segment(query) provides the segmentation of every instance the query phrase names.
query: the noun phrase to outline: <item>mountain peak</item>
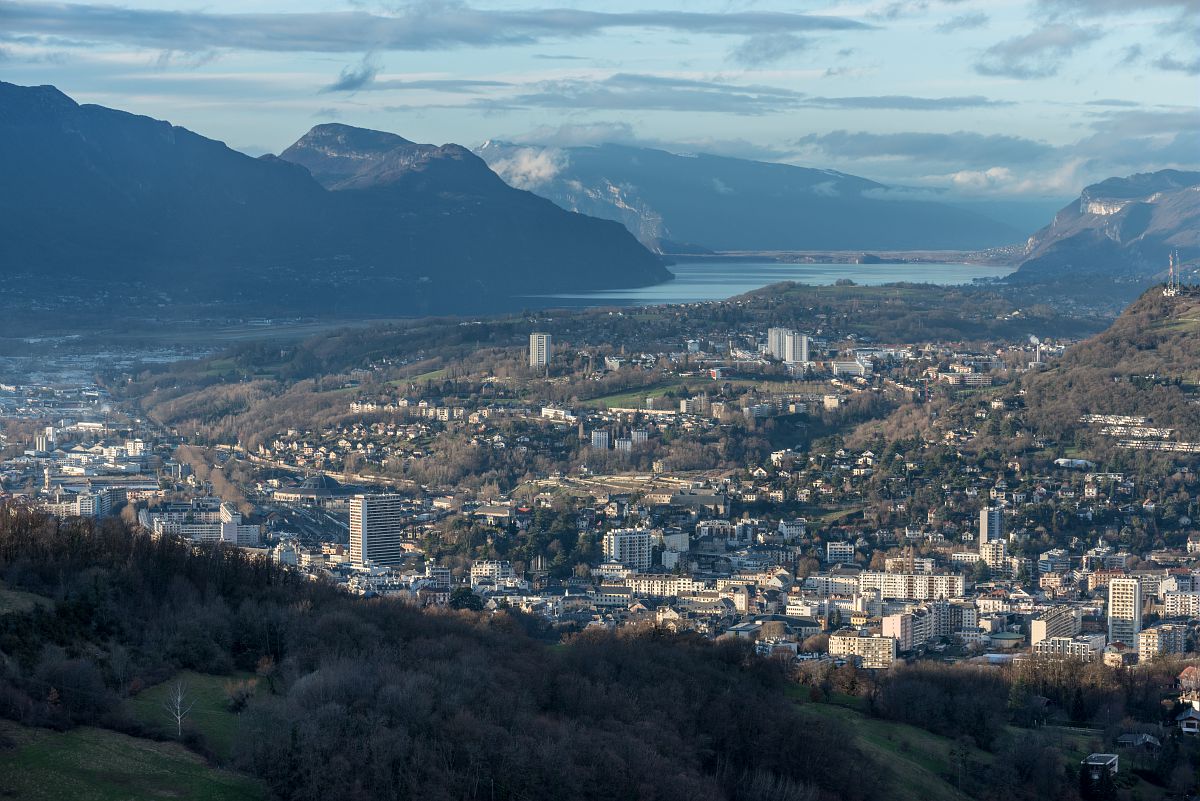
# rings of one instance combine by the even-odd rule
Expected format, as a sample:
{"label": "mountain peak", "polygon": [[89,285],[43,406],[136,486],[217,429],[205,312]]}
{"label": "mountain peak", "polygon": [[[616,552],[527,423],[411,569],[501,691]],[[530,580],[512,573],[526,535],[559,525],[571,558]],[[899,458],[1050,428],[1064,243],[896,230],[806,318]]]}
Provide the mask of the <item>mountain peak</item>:
{"label": "mountain peak", "polygon": [[[29,285],[53,289],[62,279],[104,282],[107,296],[125,298],[134,292],[166,295],[189,308],[274,309],[400,314],[524,304],[519,294],[651,284],[671,276],[657,259],[616,224],[567,213],[544,200],[505,185],[482,161],[459,146],[416,145],[396,135],[339,125],[317,126],[280,157],[256,159],[169,123],[93,105],[77,105],[52,87],[23,87],[0,83],[0,258],[0,278],[31,273],[48,278]],[[331,173],[349,177],[343,192],[326,191]]]}
{"label": "mountain peak", "polygon": [[36,115],[56,115],[79,108],[75,101],[52,85],[23,86],[0,81],[0,118]]}
{"label": "mountain peak", "polygon": [[393,133],[352,126],[340,123],[325,123],[314,126],[292,146],[318,146],[337,150],[342,153],[359,152],[385,152],[399,146],[413,145],[413,142]]}

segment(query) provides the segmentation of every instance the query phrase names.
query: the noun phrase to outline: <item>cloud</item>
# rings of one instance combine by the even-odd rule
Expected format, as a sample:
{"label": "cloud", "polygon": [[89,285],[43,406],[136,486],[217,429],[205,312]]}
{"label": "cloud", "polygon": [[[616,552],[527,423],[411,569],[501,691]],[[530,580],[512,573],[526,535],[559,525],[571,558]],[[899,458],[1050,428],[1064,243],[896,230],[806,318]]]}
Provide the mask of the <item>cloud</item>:
{"label": "cloud", "polygon": [[511,151],[503,157],[489,162],[489,166],[509,185],[519,189],[533,190],[550,182],[569,165],[569,158],[566,153],[556,148],[545,148],[523,147]]}
{"label": "cloud", "polygon": [[1042,197],[1072,195],[1078,193],[1085,181],[1080,172],[1085,165],[1084,159],[1075,158],[1056,165],[1053,169],[1028,171],[1023,174],[1006,167],[997,166],[984,170],[963,170],[944,176],[930,176],[932,180],[947,183],[954,194],[967,196],[984,195],[1021,195]]}
{"label": "cloud", "polygon": [[1107,99],[1099,99],[1085,102],[1085,105],[1093,106],[1116,107],[1139,107],[1141,104],[1135,101],[1120,99],[1105,98]]}
{"label": "cloud", "polygon": [[867,16],[877,19],[892,21],[908,16],[924,13],[928,8],[928,0],[896,0],[895,2],[891,2],[881,8],[867,12]]}
{"label": "cloud", "polygon": [[638,135],[632,125],[623,121],[598,121],[589,123],[542,126],[520,134],[507,136],[507,140],[533,145],[563,149],[611,144],[659,149],[672,153],[701,153],[764,161],[782,161],[795,154],[794,150],[762,145],[743,139],[725,139],[706,137],[676,140],[668,140]]}
{"label": "cloud", "polygon": [[1056,148],[1048,144],[1016,136],[961,131],[952,133],[905,132],[881,134],[840,130],[825,134],[804,136],[794,142],[798,146],[824,156],[848,160],[889,158],[955,165],[967,168],[989,168],[999,164],[1026,164],[1038,162],[1054,153]]}
{"label": "cloud", "polygon": [[1181,72],[1190,75],[1200,75],[1200,56],[1188,62],[1178,60],[1172,54],[1166,54],[1155,60],[1154,64],[1160,69],[1167,71]]}
{"label": "cloud", "polygon": [[340,118],[341,114],[337,108],[331,107],[320,107],[312,115],[313,118],[322,119],[336,119]]}
{"label": "cloud", "polygon": [[645,110],[729,113],[747,115],[763,115],[801,107],[804,94],[787,89],[758,85],[745,85],[647,74],[617,73],[601,80],[569,79],[541,82],[528,91],[503,100],[479,100],[475,106],[484,109],[539,108],[605,110]]}
{"label": "cloud", "polygon": [[880,109],[929,111],[1008,106],[1013,105],[1011,101],[992,100],[979,95],[957,97],[928,98],[900,95],[836,97],[815,97],[805,100],[806,105],[829,108],[854,109]]}
{"label": "cloud", "polygon": [[595,145],[610,143],[631,143],[639,141],[634,132],[633,126],[627,122],[596,121],[596,122],[566,124],[558,126],[541,126],[525,133],[507,138],[520,142],[562,148]]}
{"label": "cloud", "polygon": [[1135,43],[1124,48],[1122,57],[1120,63],[1126,66],[1132,65],[1138,61],[1143,55],[1143,46]]}
{"label": "cloud", "polygon": [[337,80],[322,89],[321,92],[353,92],[365,87],[373,81],[381,68],[373,54],[367,54],[358,66],[348,66],[343,68]]}
{"label": "cloud", "polygon": [[1090,131],[1076,142],[1055,145],[1021,137],[962,131],[951,133],[902,132],[885,134],[841,131],[806,136],[795,142],[799,157],[807,162],[835,166],[880,180],[945,189],[949,194],[967,196],[1058,197],[1076,194],[1085,186],[1112,176],[1170,168],[1189,170],[1200,168],[1200,108],[1146,108],[1128,106],[1128,101],[1100,99],[1084,104],[1094,109],[1085,115]]}
{"label": "cloud", "polygon": [[335,92],[379,91],[406,91],[427,90],[444,92],[470,94],[489,89],[513,86],[510,82],[490,80],[426,78],[428,79],[379,79],[379,66],[365,59],[359,66],[344,68],[336,81],[320,90],[324,93]]}
{"label": "cloud", "polygon": [[987,26],[991,18],[985,13],[976,11],[956,16],[942,22],[934,27],[935,32],[946,34],[966,30],[977,29]]}
{"label": "cloud", "polygon": [[1134,2],[1127,0],[1039,0],[1039,5],[1049,11],[1081,12],[1089,15],[1104,14],[1125,14],[1152,8],[1158,8],[1200,13],[1200,0],[1138,0]]}
{"label": "cloud", "polygon": [[289,52],[419,51],[469,46],[474,47],[528,44],[548,39],[586,36],[617,29],[647,28],[689,33],[753,36],[757,34],[826,31],[867,30],[872,25],[845,17],[761,11],[719,13],[676,11],[605,12],[566,8],[511,10],[476,9],[456,0],[428,0],[407,5],[389,15],[360,11],[276,13],[221,13],[134,8],[95,4],[31,2],[27,0],[0,0],[0,19],[7,30],[22,33],[76,37],[91,42],[113,42],[149,48],[195,52],[213,48]]}
{"label": "cloud", "polygon": [[1057,73],[1063,61],[1077,50],[1100,38],[1103,34],[1099,27],[1080,27],[1064,23],[1051,23],[1031,33],[1007,39],[989,47],[975,63],[974,70],[981,75],[1031,79],[1050,77]]}
{"label": "cloud", "polygon": [[757,67],[778,62],[786,57],[809,48],[812,44],[812,39],[789,33],[768,33],[749,36],[730,52],[730,59],[746,67]]}

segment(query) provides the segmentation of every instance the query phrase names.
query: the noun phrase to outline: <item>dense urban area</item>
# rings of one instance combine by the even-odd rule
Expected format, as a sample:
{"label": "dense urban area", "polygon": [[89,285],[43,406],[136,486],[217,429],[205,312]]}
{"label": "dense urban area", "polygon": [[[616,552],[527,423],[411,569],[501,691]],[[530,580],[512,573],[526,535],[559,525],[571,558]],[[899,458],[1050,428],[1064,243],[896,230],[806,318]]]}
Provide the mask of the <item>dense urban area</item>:
{"label": "dense urban area", "polygon": [[[266,764],[272,715],[251,703],[278,683],[310,682],[266,622],[231,602],[214,571],[254,571],[252,580],[438,615],[449,633],[464,625],[449,614],[511,620],[533,641],[599,649],[713,641],[719,652],[768,666],[800,718],[861,731],[854,747],[910,781],[900,796],[994,797],[1179,798],[1194,787],[1200,717],[1200,662],[1194,661],[1200,612],[1200,530],[1194,455],[1200,452],[1193,331],[1200,298],[1186,287],[1153,288],[1110,326],[1086,315],[1018,307],[984,290],[778,286],[720,303],[417,321],[239,346],[206,359],[111,372],[87,383],[0,384],[8,605],[49,622],[92,570],[45,585],[54,548],[28,553],[27,532],[51,526],[67,543],[121,529],[169,551],[183,577],[164,590],[175,621],[136,649],[104,644],[106,674],[87,677],[113,704],[175,687],[174,717],[143,713],[143,727],[190,734],[199,749],[261,777],[282,798],[293,774]],[[72,651],[21,653],[30,631],[0,616],[0,651],[12,655],[2,713],[18,720],[95,720],[103,705],[61,688],[86,671]],[[877,797],[868,776],[848,785],[834,756],[798,775],[762,774],[780,798]],[[213,741],[184,684],[167,681],[171,667],[225,677],[216,714],[243,719],[237,740]],[[349,611],[320,624],[326,681],[341,638],[372,637]],[[312,792],[347,792],[342,779],[312,778]],[[97,540],[103,558],[136,560]],[[246,625],[266,641],[238,647]],[[935,741],[914,754],[914,730]],[[365,770],[373,757],[359,754],[344,763]],[[73,621],[53,624],[65,646]]]}

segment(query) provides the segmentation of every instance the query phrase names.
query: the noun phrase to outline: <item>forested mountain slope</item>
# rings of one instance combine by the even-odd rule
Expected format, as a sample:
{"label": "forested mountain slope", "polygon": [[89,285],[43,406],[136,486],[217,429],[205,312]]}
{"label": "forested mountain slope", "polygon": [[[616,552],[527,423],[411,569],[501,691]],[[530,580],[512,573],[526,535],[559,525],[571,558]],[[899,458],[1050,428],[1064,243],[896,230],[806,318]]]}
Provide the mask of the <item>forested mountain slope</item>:
{"label": "forested mountain slope", "polygon": [[[308,314],[401,316],[438,311],[465,312],[523,307],[522,294],[651,284],[671,277],[660,261],[617,224],[568,212],[537,196],[506,186],[472,153],[458,146],[415,145],[387,134],[358,132],[401,142],[419,158],[391,159],[369,178],[327,189],[304,166],[276,157],[253,158],[167,122],[94,105],[80,105],[52,86],[26,87],[0,82],[0,282],[8,286],[1,299],[18,299],[19,305],[55,303],[63,292],[87,298],[87,307],[111,306],[115,313],[127,313],[130,296],[143,305],[180,309],[206,305],[256,316]],[[320,126],[301,141],[322,137],[327,148],[344,126]]]}
{"label": "forested mountain slope", "polygon": [[63,521],[0,507],[0,575],[8,586],[52,597],[54,605],[0,616],[0,716],[29,725],[65,729],[84,724],[132,730],[120,700],[136,684],[160,680],[181,669],[220,674],[257,670],[261,681],[237,717],[232,766],[260,778],[278,799],[613,799],[878,799],[885,767],[871,763],[836,720],[814,728],[784,694],[785,679],[778,665],[754,657],[743,641],[720,643],[656,632],[584,633],[559,649],[537,639],[539,623],[514,613],[427,612],[402,603],[355,599],[231,548],[194,551],[190,543],[131,534],[120,522]]}

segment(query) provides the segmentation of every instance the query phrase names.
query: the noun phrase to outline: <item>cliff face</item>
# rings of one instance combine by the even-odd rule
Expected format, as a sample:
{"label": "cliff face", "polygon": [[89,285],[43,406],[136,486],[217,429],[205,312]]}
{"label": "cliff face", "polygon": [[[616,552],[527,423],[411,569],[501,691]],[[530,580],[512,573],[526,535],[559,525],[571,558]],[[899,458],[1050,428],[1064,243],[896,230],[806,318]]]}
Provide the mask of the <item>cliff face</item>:
{"label": "cliff face", "polygon": [[1130,281],[1149,281],[1167,269],[1168,254],[1177,251],[1185,264],[1200,257],[1200,173],[1168,170],[1110,179],[1084,189],[1079,199],[1060,210],[1050,225],[1042,229],[1026,242],[1026,259],[1012,279],[1019,282],[1075,280],[1088,277],[1115,278]]}

